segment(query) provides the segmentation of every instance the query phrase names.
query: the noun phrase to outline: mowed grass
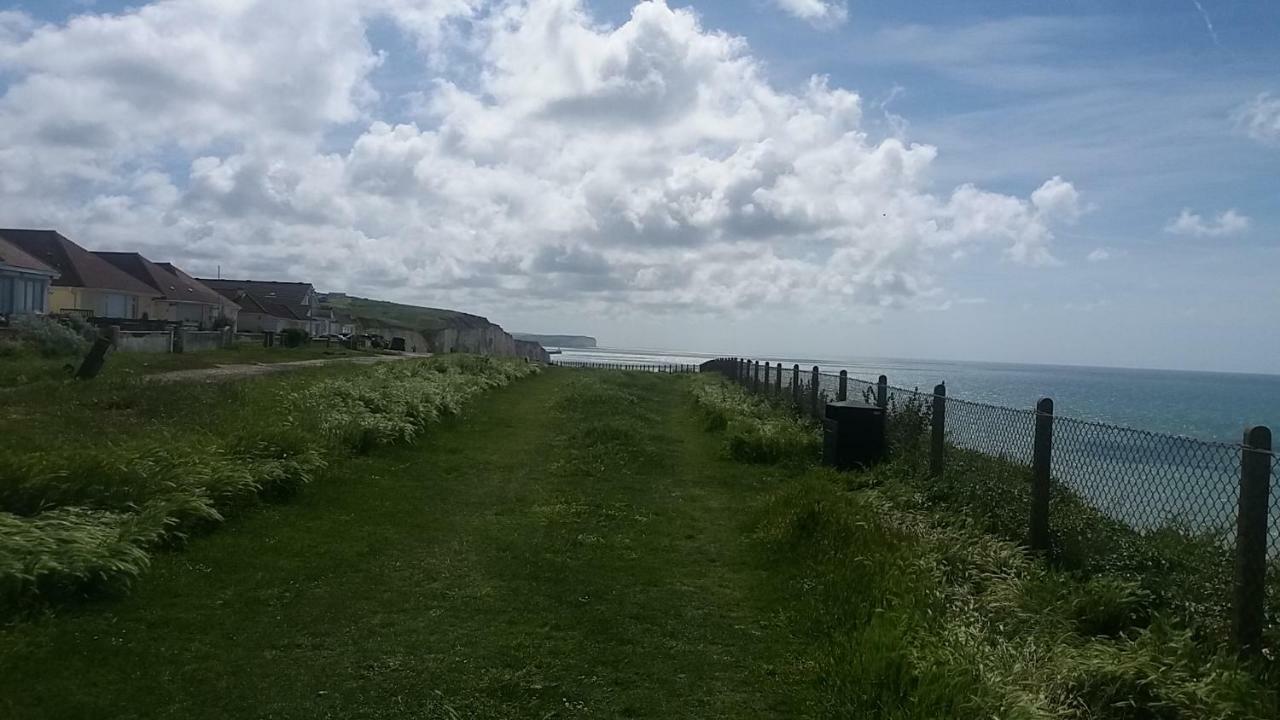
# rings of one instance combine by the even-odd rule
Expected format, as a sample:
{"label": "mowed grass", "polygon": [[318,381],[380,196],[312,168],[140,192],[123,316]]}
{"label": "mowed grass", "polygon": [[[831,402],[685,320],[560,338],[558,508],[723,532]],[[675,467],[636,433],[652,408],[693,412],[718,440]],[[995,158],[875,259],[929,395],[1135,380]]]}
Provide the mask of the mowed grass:
{"label": "mowed grass", "polygon": [[[179,370],[205,369],[229,364],[274,363],[367,356],[375,353],[345,349],[335,344],[327,348],[323,343],[313,343],[302,347],[290,348],[279,346],[268,348],[257,345],[247,345],[224,349],[185,353],[143,353],[121,352],[110,354],[99,378],[104,379],[119,379]],[[44,357],[32,351],[8,356],[0,356],[0,389],[16,387],[39,383],[44,384],[72,381],[73,372],[66,367],[78,368],[83,356]]]}
{"label": "mowed grass", "polygon": [[127,597],[87,602],[0,629],[0,718],[346,718],[803,717],[819,709],[820,679],[813,676],[789,609],[796,589],[753,538],[765,499],[797,471],[734,463],[692,409],[687,379],[635,374],[553,370],[476,398],[463,418],[448,419],[419,442],[333,463],[319,480],[289,505],[263,505],[177,553],[162,555]]}

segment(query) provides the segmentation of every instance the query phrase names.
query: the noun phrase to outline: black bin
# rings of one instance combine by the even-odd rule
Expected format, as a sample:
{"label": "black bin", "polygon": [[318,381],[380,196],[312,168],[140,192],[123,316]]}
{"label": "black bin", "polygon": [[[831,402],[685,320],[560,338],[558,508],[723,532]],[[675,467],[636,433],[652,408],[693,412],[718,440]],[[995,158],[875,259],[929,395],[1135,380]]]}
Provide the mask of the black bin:
{"label": "black bin", "polygon": [[884,459],[886,453],[885,432],[885,410],[875,405],[854,401],[829,402],[825,407],[823,458],[824,465],[843,470],[871,467]]}
{"label": "black bin", "polygon": [[406,351],[406,343],[405,338],[401,337],[394,337],[391,342],[391,349],[395,351]]}

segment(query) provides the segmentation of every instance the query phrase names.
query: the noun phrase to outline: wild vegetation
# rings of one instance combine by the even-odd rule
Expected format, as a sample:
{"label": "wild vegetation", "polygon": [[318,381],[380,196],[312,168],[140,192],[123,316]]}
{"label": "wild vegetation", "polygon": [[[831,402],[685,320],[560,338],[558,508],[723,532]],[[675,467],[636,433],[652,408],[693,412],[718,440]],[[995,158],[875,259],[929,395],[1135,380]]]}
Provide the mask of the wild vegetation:
{"label": "wild vegetation", "polygon": [[708,430],[723,431],[728,452],[732,458],[746,462],[771,463],[784,461],[795,462],[814,462],[820,453],[820,442],[814,426],[808,421],[779,411],[779,407],[764,398],[749,394],[734,386],[718,382],[699,382],[694,389],[694,395]]}
{"label": "wild vegetation", "polygon": [[[784,569],[790,568],[808,609],[804,612],[824,687],[824,705],[832,716],[1052,718],[1267,718],[1280,712],[1269,666],[1245,666],[1230,658],[1220,634],[1229,561],[1217,545],[1170,530],[1143,535],[1110,520],[1061,488],[1056,493],[1054,550],[1046,563],[1022,549],[1029,504],[1027,470],[1009,462],[953,449],[944,482],[925,476],[927,408],[907,400],[892,408],[888,433],[894,460],[870,472],[841,475],[818,470],[777,494],[758,532]],[[715,379],[694,390],[700,405],[761,407],[742,389]]]}
{"label": "wild vegetation", "polygon": [[[404,362],[233,385],[183,387],[178,389],[135,382],[108,383],[61,394],[55,401],[66,405],[37,405],[37,396],[18,396],[3,424],[12,428],[0,445],[0,602],[11,605],[125,587],[148,567],[153,549],[181,541],[186,534],[213,525],[259,500],[288,497],[315,478],[333,458],[385,445],[411,442],[440,418],[457,414],[473,395],[534,372],[528,363],[481,358],[459,357],[421,362]],[[130,424],[124,432],[103,431],[95,442],[66,442],[85,424],[108,420]]]}

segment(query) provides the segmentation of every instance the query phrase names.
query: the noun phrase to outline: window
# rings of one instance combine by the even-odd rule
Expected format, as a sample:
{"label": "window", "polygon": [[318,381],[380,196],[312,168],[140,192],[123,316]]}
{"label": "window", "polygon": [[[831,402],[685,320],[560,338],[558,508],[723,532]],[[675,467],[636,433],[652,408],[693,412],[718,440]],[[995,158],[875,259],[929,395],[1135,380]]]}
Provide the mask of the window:
{"label": "window", "polygon": [[0,313],[12,314],[31,313],[40,313],[45,311],[45,301],[47,294],[47,281],[42,278],[13,277],[0,277]]}
{"label": "window", "polygon": [[132,319],[137,316],[137,298],[130,295],[107,293],[102,293],[95,307],[95,313],[102,317]]}

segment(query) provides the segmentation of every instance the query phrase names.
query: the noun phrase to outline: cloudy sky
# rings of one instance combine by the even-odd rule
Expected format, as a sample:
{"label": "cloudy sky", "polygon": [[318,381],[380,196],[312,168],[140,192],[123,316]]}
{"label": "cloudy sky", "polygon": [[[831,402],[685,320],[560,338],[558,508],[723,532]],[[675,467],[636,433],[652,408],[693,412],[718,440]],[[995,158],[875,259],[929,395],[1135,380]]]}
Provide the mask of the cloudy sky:
{"label": "cloudy sky", "polygon": [[79,0],[0,2],[0,226],[53,227],[92,249],[137,250],[200,274],[309,281],[324,289],[479,312],[513,330],[588,333],[613,346],[826,356],[866,355],[1280,372],[1280,4],[1265,0],[876,2],[813,0],[162,0],[150,3]]}

